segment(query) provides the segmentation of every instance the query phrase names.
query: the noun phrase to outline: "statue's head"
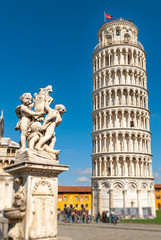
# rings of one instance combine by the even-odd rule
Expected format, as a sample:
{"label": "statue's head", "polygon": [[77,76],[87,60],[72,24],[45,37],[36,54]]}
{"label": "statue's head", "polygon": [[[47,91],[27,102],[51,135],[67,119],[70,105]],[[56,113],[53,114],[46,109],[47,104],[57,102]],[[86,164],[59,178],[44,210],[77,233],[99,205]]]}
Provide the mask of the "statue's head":
{"label": "statue's head", "polygon": [[55,110],[59,111],[59,113],[63,114],[64,112],[65,114],[66,110],[65,106],[61,104],[57,104],[56,106],[55,104]]}
{"label": "statue's head", "polygon": [[30,105],[31,104],[33,99],[31,94],[29,93],[24,93],[20,98],[22,103],[25,105]]}

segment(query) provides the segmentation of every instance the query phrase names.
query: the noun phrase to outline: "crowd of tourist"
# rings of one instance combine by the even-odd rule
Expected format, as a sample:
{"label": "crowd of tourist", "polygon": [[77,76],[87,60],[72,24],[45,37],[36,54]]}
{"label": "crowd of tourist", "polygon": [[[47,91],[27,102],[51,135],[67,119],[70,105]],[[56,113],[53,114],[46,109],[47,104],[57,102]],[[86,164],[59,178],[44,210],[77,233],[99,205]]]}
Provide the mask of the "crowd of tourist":
{"label": "crowd of tourist", "polygon": [[90,223],[91,221],[91,214],[90,216],[88,210],[85,210],[84,208],[80,210],[76,210],[73,208],[64,208],[64,210],[62,211],[58,210],[58,221],[68,222],[77,223],[81,223],[79,222],[86,223]]}
{"label": "crowd of tourist", "polygon": [[102,212],[102,214],[101,216],[99,212],[96,216],[97,217],[92,217],[89,213],[89,211],[84,208],[80,209],[82,210],[77,210],[73,208],[64,208],[64,209],[62,212],[59,208],[58,211],[58,221],[61,221],[65,223],[71,223],[69,222],[76,223],[89,223],[94,222],[99,223],[97,222],[111,223],[115,224],[120,222],[120,217],[118,216],[112,211],[111,212],[107,211]]}
{"label": "crowd of tourist", "polygon": [[100,215],[100,213],[97,214],[96,219],[96,224],[98,221],[106,223],[111,223],[115,224],[120,222],[120,217],[115,214],[114,211],[108,212],[110,211],[106,211],[102,212],[102,215]]}

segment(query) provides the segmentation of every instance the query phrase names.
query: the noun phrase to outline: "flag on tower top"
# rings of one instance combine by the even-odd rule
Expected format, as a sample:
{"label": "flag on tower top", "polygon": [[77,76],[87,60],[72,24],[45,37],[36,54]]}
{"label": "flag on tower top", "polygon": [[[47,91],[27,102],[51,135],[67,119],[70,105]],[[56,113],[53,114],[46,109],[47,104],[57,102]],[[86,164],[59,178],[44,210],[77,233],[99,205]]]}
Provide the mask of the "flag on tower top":
{"label": "flag on tower top", "polygon": [[112,19],[114,18],[110,15],[104,12],[105,18]]}

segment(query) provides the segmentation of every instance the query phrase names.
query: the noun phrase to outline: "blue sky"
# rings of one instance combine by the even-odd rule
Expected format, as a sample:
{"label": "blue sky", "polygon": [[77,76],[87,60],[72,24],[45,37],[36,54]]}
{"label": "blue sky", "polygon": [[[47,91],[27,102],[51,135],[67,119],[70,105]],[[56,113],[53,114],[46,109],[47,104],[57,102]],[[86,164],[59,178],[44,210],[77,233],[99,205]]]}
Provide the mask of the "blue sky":
{"label": "blue sky", "polygon": [[138,39],[143,45],[147,54],[147,66],[149,98],[149,106],[151,113],[152,149],[153,156],[153,171],[156,178],[155,183],[161,182],[161,102],[160,98],[161,80],[161,62],[160,58],[161,54],[161,33],[160,29],[161,19],[161,1],[152,1],[137,0],[132,3],[129,1],[106,1],[102,0],[98,1],[94,0],[68,1],[39,0],[17,1],[0,1],[0,78],[1,82],[0,103],[0,108],[4,109],[5,127],[5,137],[11,137],[14,141],[19,142],[20,134],[14,130],[17,120],[15,112],[16,106],[20,104],[20,96],[25,92],[31,92],[32,96],[41,87],[45,87],[50,84],[53,85],[53,90],[54,104],[63,103],[67,109],[67,113],[63,115],[63,123],[56,129],[57,141],[56,148],[62,150],[60,156],[60,163],[70,165],[69,172],[61,174],[59,178],[60,185],[89,185],[90,183],[92,143],[91,144],[92,121],[91,117],[92,107],[92,101],[91,97],[92,89],[92,62],[91,60],[94,48],[97,43],[97,32],[104,20],[104,11],[116,18],[123,17],[121,18],[129,19],[136,24],[139,30],[139,34]]}

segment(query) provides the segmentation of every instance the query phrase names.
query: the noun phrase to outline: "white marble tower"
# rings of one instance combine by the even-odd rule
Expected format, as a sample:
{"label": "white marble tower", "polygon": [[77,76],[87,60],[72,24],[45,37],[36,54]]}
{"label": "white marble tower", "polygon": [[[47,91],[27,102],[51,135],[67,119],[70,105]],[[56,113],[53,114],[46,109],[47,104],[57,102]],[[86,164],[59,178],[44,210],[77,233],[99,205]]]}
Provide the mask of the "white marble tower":
{"label": "white marble tower", "polygon": [[148,93],[147,86],[146,59],[146,54],[142,45],[138,40],[138,30],[135,24],[130,21],[121,18],[103,24],[99,29],[97,35],[99,42],[95,47],[92,59],[93,63],[93,92],[92,96],[93,104],[93,113],[92,111],[93,127],[92,140],[93,144],[92,165],[92,214],[94,215],[113,208],[118,214],[128,216],[132,215],[139,217],[155,216],[154,186],[153,182],[152,169],[151,138],[151,134],[149,124]]}

